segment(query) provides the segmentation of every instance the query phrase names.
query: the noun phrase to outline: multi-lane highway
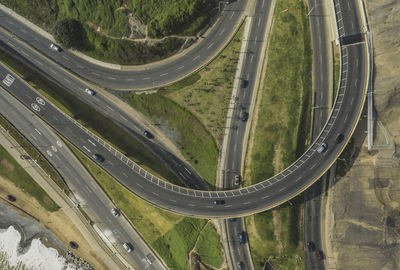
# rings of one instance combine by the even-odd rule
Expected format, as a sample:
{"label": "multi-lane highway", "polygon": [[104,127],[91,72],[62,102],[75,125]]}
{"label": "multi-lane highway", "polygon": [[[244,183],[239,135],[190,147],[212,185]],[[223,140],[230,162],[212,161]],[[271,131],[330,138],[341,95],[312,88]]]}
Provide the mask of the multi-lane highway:
{"label": "multi-lane highway", "polygon": [[122,109],[119,104],[113,101],[104,95],[98,94],[93,96],[88,94],[83,90],[88,86],[77,78],[69,73],[64,71],[62,67],[53,64],[53,62],[46,57],[33,51],[22,42],[16,40],[12,40],[12,36],[0,30],[0,47],[7,51],[42,74],[63,87],[63,89],[67,90],[81,100],[97,110],[99,114],[101,113],[125,130],[132,136],[132,139],[146,146],[170,167],[173,172],[180,178],[183,185],[191,188],[200,189],[209,189],[208,185],[201,179],[194,169],[189,166],[170,151],[164,143],[157,136],[151,140],[142,135],[144,130],[150,128],[149,126],[145,127],[139,120]]}
{"label": "multi-lane highway", "polygon": [[[247,46],[244,52],[244,59],[242,65],[242,71],[240,77],[239,89],[235,98],[234,110],[231,122],[231,126],[228,132],[228,141],[226,150],[224,172],[224,190],[230,190],[239,188],[243,179],[241,175],[244,143],[246,135],[247,119],[243,119],[243,113],[249,113],[255,87],[256,87],[257,76],[260,76],[259,69],[260,65],[263,61],[262,57],[266,42],[264,39],[268,21],[270,16],[272,16],[271,5],[272,1],[257,1],[254,7],[253,15],[251,19],[251,24],[247,42]],[[249,252],[249,244],[247,240],[247,235],[244,224],[244,218],[224,220],[224,226],[226,230],[227,239],[230,250],[230,259],[236,268],[238,263],[247,269],[253,269],[253,265],[251,256]],[[239,239],[240,233],[245,240],[242,243]]]}
{"label": "multi-lane highway", "polygon": [[[315,254],[316,250],[323,250],[324,245],[322,239],[324,236],[321,231],[323,218],[321,216],[323,192],[323,181],[327,177],[325,176],[305,192],[304,229],[304,236],[306,251],[306,256],[307,268],[311,270],[316,270],[325,269],[324,260],[319,260]],[[314,73],[315,104],[313,128],[313,139],[320,131],[328,116],[327,110],[330,106],[328,96],[330,95],[329,91],[331,86],[328,84],[331,80],[325,77],[328,75],[325,71],[330,69],[329,59],[319,61],[314,58],[314,64],[315,68]],[[348,36],[353,36],[362,33],[361,23],[357,0],[350,1],[338,1],[334,2],[335,10],[338,22],[344,21],[346,23],[339,23],[338,27],[339,33],[339,37]],[[325,16],[317,16],[327,12],[324,5],[319,6],[317,1],[313,3],[316,8],[310,15],[310,20],[312,29],[314,54],[322,58],[329,58],[331,54],[326,52],[328,51],[329,41],[326,34],[330,28],[326,26]],[[318,38],[325,36],[325,38],[320,39]],[[331,177],[334,172],[331,172]]]}
{"label": "multi-lane highway", "polygon": [[[365,42],[349,43],[341,49],[342,70],[340,86],[337,99],[329,119],[320,135],[313,145],[299,159],[286,169],[273,177],[255,185],[249,187],[228,191],[201,191],[184,188],[167,183],[134,165],[119,153],[99,145],[86,147],[91,151],[102,154],[106,161],[101,165],[130,190],[144,199],[162,208],[188,215],[210,217],[219,217],[242,216],[270,209],[303,191],[322,175],[336,159],[344,147],[358,121],[364,101],[368,72],[368,55]],[[89,154],[81,144],[91,137],[57,111],[50,106],[46,108],[52,113],[45,111],[40,114],[46,121],[57,129],[83,151]],[[12,86],[3,85],[10,91],[15,93],[24,102],[30,107],[32,99],[24,94],[30,91],[17,80]],[[316,151],[324,141],[328,146],[327,150],[321,154]],[[335,140],[339,132],[345,136],[344,142],[337,144]],[[341,23],[346,23],[344,15]]]}
{"label": "multi-lane highway", "polygon": [[60,52],[50,50],[49,46],[52,41],[36,32],[23,23],[4,11],[0,10],[0,26],[12,33],[14,37],[22,40],[28,43],[34,48],[40,52],[50,57],[56,62],[77,75],[103,87],[119,89],[134,89],[153,88],[160,85],[169,84],[197,70],[219,53],[229,40],[243,18],[243,12],[246,8],[248,1],[244,0],[237,0],[225,5],[223,12],[210,31],[205,34],[201,41],[186,52],[180,57],[176,57],[152,64],[137,67],[132,70],[128,67],[122,67],[122,69],[115,69],[101,66],[88,62],[72,53],[67,50]]}
{"label": "multi-lane highway", "polygon": [[[111,251],[116,250],[128,260],[129,264],[138,269],[166,269],[164,267],[142,239],[132,228],[126,219],[122,216],[118,217],[114,217],[110,210],[115,207],[103,191],[96,183],[88,172],[64,145],[61,139],[56,136],[53,131],[46,126],[37,116],[33,115],[26,107],[21,104],[4,89],[0,86],[0,114],[5,115],[7,119],[13,123],[46,157],[56,168],[66,181],[73,194],[74,201],[90,218],[103,234],[102,237],[108,245],[111,245]],[[45,100],[41,100],[39,96],[32,93],[32,97],[40,108],[44,109],[47,105]],[[135,247],[135,252],[127,253],[121,245],[126,242],[130,242]],[[148,254],[154,261],[150,264],[148,259],[146,259]],[[3,67],[0,71],[0,75],[3,76],[5,71]]]}
{"label": "multi-lane highway", "polygon": [[[312,136],[311,140],[314,141],[320,132],[329,116],[331,105],[331,100],[333,80],[332,73],[332,54],[329,31],[330,27],[327,24],[329,17],[324,15],[329,13],[327,3],[322,3],[316,0],[309,0],[309,17],[312,37],[313,59],[313,86],[314,94],[313,115]],[[321,270],[325,269],[324,261],[318,259],[316,255],[317,250],[322,250],[321,229],[321,209],[323,190],[323,181],[325,174],[320,180],[315,183],[308,189],[304,192],[304,241],[306,264],[308,270]]]}

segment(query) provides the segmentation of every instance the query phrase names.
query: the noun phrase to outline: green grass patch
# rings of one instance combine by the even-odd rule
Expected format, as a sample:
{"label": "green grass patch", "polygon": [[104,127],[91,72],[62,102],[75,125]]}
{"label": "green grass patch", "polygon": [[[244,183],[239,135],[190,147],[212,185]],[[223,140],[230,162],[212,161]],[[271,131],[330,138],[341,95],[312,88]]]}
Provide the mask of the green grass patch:
{"label": "green grass patch", "polygon": [[48,211],[51,212],[58,211],[59,207],[49,196],[31,177],[17,162],[0,144],[0,175],[14,184],[21,189],[26,193],[34,197],[39,203],[42,206]]}
{"label": "green grass patch", "polygon": [[[303,1],[291,0],[278,0],[274,12],[274,19],[266,58],[268,62],[266,66],[265,77],[258,94],[255,111],[256,119],[253,123],[252,130],[253,145],[248,154],[245,170],[246,185],[254,184],[267,179],[288,166],[298,158],[308,147],[311,127],[312,65],[312,55],[310,29],[306,6]],[[303,198],[301,194],[291,201],[292,205],[285,205],[277,210],[262,213],[246,218],[250,246],[256,270],[261,269],[267,259],[278,269],[305,269],[304,252],[302,245],[302,234],[301,221]]]}
{"label": "green grass patch", "polygon": [[187,256],[192,249],[195,245],[198,237],[203,228],[207,222],[206,220],[202,219],[198,219],[190,218],[186,217],[173,228],[164,235],[158,239],[153,243],[153,246],[160,255],[171,269],[188,269],[188,263]]}
{"label": "green grass patch", "polygon": [[63,110],[72,117],[88,128],[93,131],[99,136],[105,139],[137,163],[151,172],[166,179],[171,182],[177,184],[182,183],[179,179],[169,168],[166,164],[162,161],[145,146],[126,131],[111,121],[105,116],[95,109],[89,106],[67,91],[55,83],[46,78],[39,73],[10,55],[4,51],[0,49],[0,59],[22,77],[28,83],[39,91],[57,105],[62,105],[58,107]]}
{"label": "green grass patch", "polygon": [[184,79],[153,94],[136,94],[132,92],[111,92],[145,115],[167,135],[178,147],[184,156],[204,179],[213,187],[215,186],[216,170],[218,155],[218,147],[221,143],[225,128],[225,123],[240,49],[243,26],[231,42],[218,58],[201,71]]}
{"label": "green grass patch", "polygon": [[[121,64],[142,64],[157,61],[176,53],[181,47],[184,41],[176,38],[168,38],[154,45],[124,39],[120,37],[130,37],[131,29],[129,22],[129,16],[133,14],[148,27],[148,33],[150,37],[158,37],[172,35],[194,35],[208,24],[211,17],[216,11],[212,2],[204,0],[161,0],[129,0],[125,1],[117,0],[94,0],[90,1],[72,0],[61,1],[57,0],[0,0],[1,3],[17,12],[39,26],[50,32],[57,21],[67,18],[79,20],[84,27],[86,36],[86,45],[78,49],[87,54],[100,60]],[[92,31],[100,27],[101,33]]]}
{"label": "green grass patch", "polygon": [[247,231],[249,238],[249,242],[254,264],[256,270],[262,270],[267,259],[276,269],[289,270],[293,270],[306,269],[305,264],[304,251],[302,241],[302,229],[301,225],[302,205],[303,196],[300,196],[293,200],[293,205],[286,204],[277,210],[262,213],[246,218]]}
{"label": "green grass patch", "polygon": [[210,221],[204,228],[199,237],[195,249],[196,253],[200,256],[202,262],[215,268],[220,268],[222,264],[224,259],[222,250],[222,246],[219,235],[216,230],[213,224]]}
{"label": "green grass patch", "polygon": [[82,45],[79,50],[88,55],[99,60],[117,64],[136,65],[144,64],[161,60],[174,54],[180,49],[184,41],[181,39],[173,37],[168,37],[153,45],[148,45],[143,42],[139,42],[123,39],[112,39],[98,33],[86,24],[84,24],[83,27],[86,37]]}
{"label": "green grass patch", "polygon": [[194,0],[190,1],[184,0],[165,0],[161,1],[157,0],[128,0],[127,3],[128,7],[132,9],[134,14],[149,27],[148,31],[151,36],[163,36],[173,34],[193,35],[208,23],[211,15],[214,11],[212,1],[202,0]]}

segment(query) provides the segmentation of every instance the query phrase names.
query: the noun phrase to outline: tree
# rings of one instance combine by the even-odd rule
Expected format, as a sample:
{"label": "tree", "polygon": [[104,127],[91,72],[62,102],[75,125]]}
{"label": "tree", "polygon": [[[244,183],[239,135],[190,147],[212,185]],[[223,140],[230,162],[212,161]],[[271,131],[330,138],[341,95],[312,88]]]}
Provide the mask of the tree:
{"label": "tree", "polygon": [[82,47],[84,40],[84,33],[83,28],[80,21],[74,19],[70,19],[66,18],[61,20],[56,23],[53,29],[53,34],[55,39],[58,43],[64,47],[69,48],[74,48],[78,49],[78,48]]}

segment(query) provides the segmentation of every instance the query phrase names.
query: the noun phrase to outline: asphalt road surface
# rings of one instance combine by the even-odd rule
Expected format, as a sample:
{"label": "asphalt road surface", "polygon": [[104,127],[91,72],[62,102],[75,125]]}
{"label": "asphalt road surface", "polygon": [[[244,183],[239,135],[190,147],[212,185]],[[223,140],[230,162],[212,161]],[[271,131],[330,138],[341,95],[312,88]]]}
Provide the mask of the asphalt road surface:
{"label": "asphalt road surface", "polygon": [[228,42],[237,25],[240,21],[247,4],[247,0],[238,0],[226,5],[221,16],[204,39],[191,49],[182,57],[178,57],[174,60],[167,60],[155,65],[146,65],[140,70],[131,71],[114,69],[104,67],[90,63],[68,51],[57,52],[49,48],[52,41],[40,35],[4,11],[0,10],[0,26],[12,33],[15,37],[24,41],[40,52],[46,55],[65,68],[73,72],[77,75],[103,87],[119,89],[131,89],[152,88],[175,81],[200,68],[219,52],[222,47]]}
{"label": "asphalt road surface", "polygon": [[[330,73],[332,66],[332,56],[330,48],[331,44],[329,37],[328,16],[321,16],[328,12],[327,4],[317,0],[309,0],[309,10],[311,10],[309,17],[312,37],[313,59],[313,78],[314,100],[312,135],[313,142],[322,129],[329,116],[331,106],[330,101],[331,92],[333,81],[333,72]],[[321,230],[321,208],[325,174],[320,180],[316,182],[308,189],[304,192],[304,241],[306,264],[308,270],[321,270],[325,269],[324,261],[318,260],[315,252],[322,249]]]}
{"label": "asphalt road surface", "polygon": [[[144,199],[162,208],[187,215],[207,217],[220,217],[243,216],[266,210],[284,202],[303,191],[321,176],[332,164],[343,149],[358,122],[362,107],[364,103],[368,69],[368,58],[365,43],[358,43],[343,47],[341,52],[342,58],[342,74],[338,98],[328,121],[314,144],[296,161],[286,169],[273,177],[255,185],[244,188],[228,191],[198,191],[184,188],[169,184],[135,166],[119,153],[99,145],[94,146],[87,142],[91,137],[49,104],[39,112],[32,110],[40,116],[88,155],[92,153],[101,153],[105,158],[105,163],[99,164],[130,190]],[[29,107],[35,102],[30,89],[17,79],[11,84],[4,82],[8,72],[2,68],[2,83],[7,90],[14,94]],[[329,148],[321,154],[316,151],[324,141]],[[344,142],[336,144],[335,139],[339,133],[344,134],[345,138]],[[345,16],[341,22],[345,23]],[[221,200],[221,204],[214,203]]]}
{"label": "asphalt road surface", "polygon": [[57,84],[96,110],[125,130],[132,136],[132,139],[146,146],[151,151],[152,151],[172,169],[181,180],[183,186],[195,189],[210,189],[206,183],[197,173],[193,168],[168,151],[161,141],[156,137],[151,140],[147,139],[143,134],[144,130],[150,128],[145,126],[132,116],[120,108],[119,104],[115,103],[106,97],[98,93],[93,96],[88,94],[83,90],[88,86],[77,78],[69,73],[64,71],[63,68],[55,64],[45,56],[36,53],[23,43],[16,40],[12,40],[10,36],[0,30],[0,44],[2,48],[17,58]]}
{"label": "asphalt road surface", "polygon": [[[321,228],[322,224],[321,210],[323,194],[324,182],[327,176],[325,174],[321,179],[314,184],[305,192],[304,229],[304,237],[306,252],[307,269],[312,270],[320,270],[325,269],[324,260],[318,260],[315,251],[322,250],[324,254]],[[330,74],[323,72],[329,70],[329,61],[325,60],[319,61],[314,56],[314,76],[315,102],[314,106],[320,109],[314,109],[313,139],[315,139],[315,135],[319,134],[325,122],[328,117],[327,108],[329,108],[328,99],[330,87],[329,80],[325,77]],[[348,45],[350,40],[353,41],[349,43],[358,43],[364,39],[354,39],[355,36],[361,36],[362,29],[360,19],[357,0],[339,1],[335,2],[335,8],[339,19],[346,16],[345,20],[346,24],[339,25],[339,36],[343,37],[341,41],[342,46]],[[320,42],[317,37],[323,37],[329,28],[326,25],[325,17],[317,15],[322,14],[327,10],[316,1],[310,0],[310,2],[314,2],[309,6],[315,6],[315,9],[310,18],[313,40],[313,48],[315,55],[319,55],[322,59],[330,57],[328,51],[329,41],[326,37],[322,39],[323,43]],[[348,32],[351,38],[347,38],[345,32]],[[312,16],[313,14],[317,14],[316,16]]]}
{"label": "asphalt road surface", "polygon": [[[233,117],[231,124],[226,152],[224,172],[224,189],[228,190],[237,189],[240,185],[235,184],[235,176],[239,175],[239,183],[243,180],[241,176],[242,156],[247,124],[247,120],[243,122],[243,113],[248,113],[250,109],[259,63],[261,59],[265,33],[269,16],[273,15],[271,11],[271,1],[262,0],[264,1],[257,1],[255,7],[248,39],[248,45],[246,49],[245,54],[239,87],[234,107]],[[249,244],[247,240],[247,235],[244,224],[244,218],[237,218],[229,221],[225,220],[226,233],[233,267],[237,267],[237,263],[242,263],[245,269],[253,269],[252,260],[249,250]],[[240,243],[238,234],[243,234],[245,239],[244,243]]]}
{"label": "asphalt road surface", "polygon": [[[63,177],[66,181],[73,194],[73,199],[100,229],[108,240],[131,265],[138,269],[165,269],[146,244],[131,227],[127,220],[122,217],[114,217],[110,210],[115,207],[92,177],[73,155],[64,145],[62,141],[40,120],[29,110],[13,97],[0,86],[0,114],[4,115],[10,121],[35,145],[39,151],[43,153]],[[132,253],[127,253],[121,245],[126,242],[130,242],[135,249]],[[154,258],[154,262],[150,264],[146,258],[149,253]],[[48,106],[44,102],[45,106],[37,105],[43,107]],[[36,101],[37,96],[33,96]]]}

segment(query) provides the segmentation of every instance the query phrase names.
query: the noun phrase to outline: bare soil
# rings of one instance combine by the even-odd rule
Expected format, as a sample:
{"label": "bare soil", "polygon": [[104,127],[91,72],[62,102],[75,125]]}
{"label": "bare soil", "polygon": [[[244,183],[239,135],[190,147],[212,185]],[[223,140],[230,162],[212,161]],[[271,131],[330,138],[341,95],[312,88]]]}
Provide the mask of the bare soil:
{"label": "bare soil", "polygon": [[[376,145],[386,141],[385,147],[378,147],[369,153],[366,149],[366,141],[362,146],[359,153],[347,174],[342,179],[337,179],[330,191],[332,202],[328,207],[332,222],[329,225],[329,230],[332,252],[329,269],[360,269],[365,270],[388,269],[400,269],[400,216],[400,174],[399,161],[400,153],[397,146],[400,142],[400,46],[400,2],[395,0],[367,0],[367,6],[369,25],[372,31],[374,51],[374,101],[377,114],[375,117],[382,122],[386,131],[383,137],[381,128],[377,127],[375,137],[379,139],[374,141]],[[381,140],[387,136],[390,140]]]}

